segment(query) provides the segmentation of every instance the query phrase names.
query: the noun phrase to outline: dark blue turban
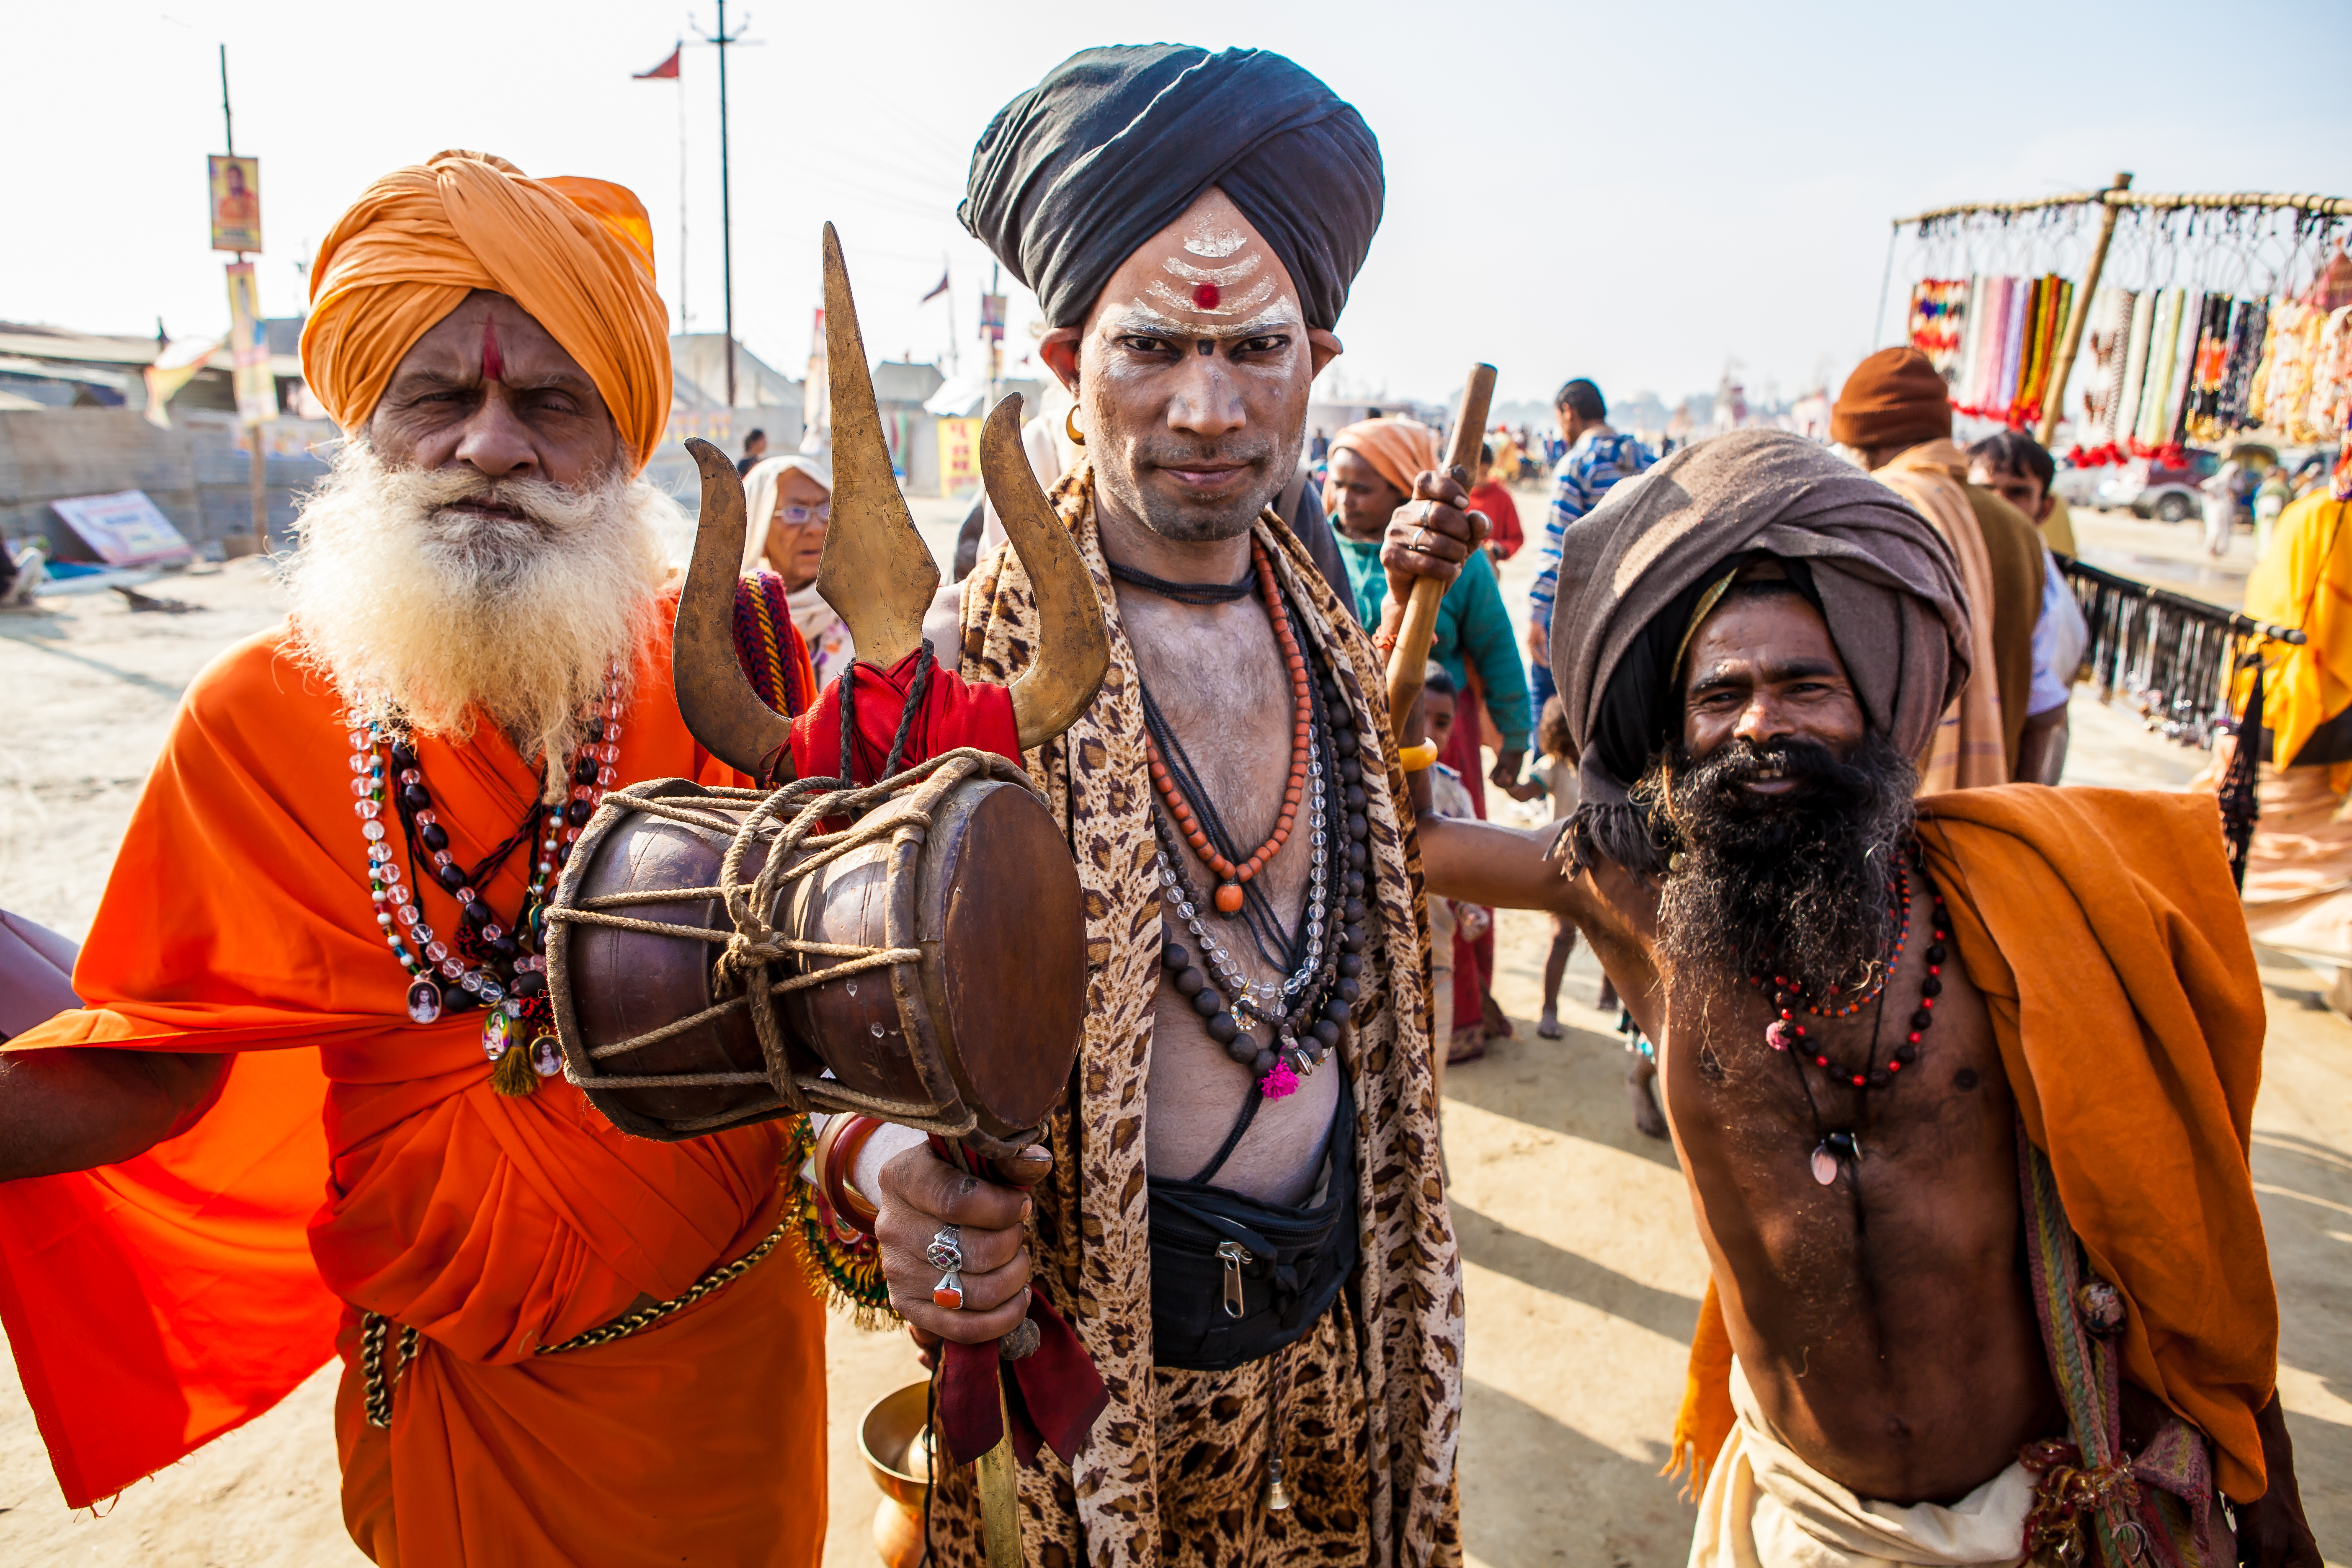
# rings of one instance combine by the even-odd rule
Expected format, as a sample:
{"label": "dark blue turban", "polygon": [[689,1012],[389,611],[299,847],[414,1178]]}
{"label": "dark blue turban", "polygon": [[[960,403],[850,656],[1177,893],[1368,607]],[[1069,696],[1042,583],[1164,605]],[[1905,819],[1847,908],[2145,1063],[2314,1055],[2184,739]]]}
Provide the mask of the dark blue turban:
{"label": "dark blue turban", "polygon": [[1384,180],[1378,142],[1355,109],[1293,61],[1268,51],[1156,45],[1097,47],[1072,56],[997,114],[975,149],[960,218],[1039,300],[1051,326],[1080,326],[1114,272],[1148,239],[1175,221],[1211,186],[1220,187],[1274,250],[1297,289],[1310,327],[1333,329],[1383,213]]}

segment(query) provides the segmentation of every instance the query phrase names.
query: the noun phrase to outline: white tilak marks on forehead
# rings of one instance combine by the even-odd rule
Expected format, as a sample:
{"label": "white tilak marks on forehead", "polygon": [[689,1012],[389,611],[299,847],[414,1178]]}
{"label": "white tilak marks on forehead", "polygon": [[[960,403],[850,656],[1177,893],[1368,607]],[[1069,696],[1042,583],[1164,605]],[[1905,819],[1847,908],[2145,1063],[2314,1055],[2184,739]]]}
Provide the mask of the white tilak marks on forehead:
{"label": "white tilak marks on forehead", "polygon": [[1191,265],[1179,258],[1171,257],[1163,261],[1163,270],[1177,278],[1194,283],[1206,282],[1223,288],[1240,282],[1258,270],[1264,259],[1260,255],[1254,253],[1237,262],[1223,268],[1201,268]]}
{"label": "white tilak marks on forehead", "polygon": [[1189,254],[1213,259],[1223,258],[1241,249],[1247,242],[1247,237],[1238,231],[1216,226],[1205,216],[1197,221],[1191,233],[1183,242],[1183,247]]}
{"label": "white tilak marks on forehead", "polygon": [[1277,291],[1274,279],[1266,278],[1237,294],[1213,306],[1202,306],[1186,293],[1180,291],[1160,279],[1152,280],[1146,291],[1150,299],[1181,310],[1212,318],[1232,318],[1260,308],[1273,299]]}
{"label": "white tilak marks on forehead", "polygon": [[[1191,338],[1204,338],[1221,341],[1242,339],[1297,329],[1302,319],[1287,300],[1277,301],[1275,308],[1249,321],[1238,323],[1208,322],[1181,320],[1157,309],[1142,299],[1136,299],[1118,315],[1108,319],[1108,329],[1113,335],[1129,331],[1149,335],[1178,334]],[[1197,310],[1188,300],[1181,307],[1189,313]]]}

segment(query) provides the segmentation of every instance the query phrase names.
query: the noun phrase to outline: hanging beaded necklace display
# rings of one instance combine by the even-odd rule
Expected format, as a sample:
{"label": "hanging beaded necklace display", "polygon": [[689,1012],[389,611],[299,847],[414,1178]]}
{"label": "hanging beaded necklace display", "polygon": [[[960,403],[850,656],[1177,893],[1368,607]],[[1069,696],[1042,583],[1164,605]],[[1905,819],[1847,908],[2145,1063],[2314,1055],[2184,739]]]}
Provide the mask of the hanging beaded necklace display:
{"label": "hanging beaded necklace display", "polygon": [[[1865,1092],[1890,1085],[1917,1058],[1942,989],[1941,969],[1948,957],[1948,931],[1943,896],[1928,882],[1923,854],[1913,845],[1910,867],[1897,866],[1898,931],[1875,983],[1851,1000],[1818,1007],[1804,999],[1804,985],[1786,976],[1768,974],[1762,966],[1751,971],[1751,984],[1760,988],[1770,985],[1775,1016],[1764,1031],[1767,1044],[1788,1056],[1812,1115],[1818,1141],[1809,1161],[1813,1178],[1823,1186],[1834,1184],[1841,1160],[1860,1161],[1862,1152],[1857,1136],[1851,1128],[1822,1131],[1802,1058],[1809,1058],[1834,1081]],[[1874,1065],[1878,1037],[1883,1027],[1886,988],[1907,944],[1913,903],[1911,877],[1915,872],[1932,900],[1931,941],[1924,954],[1927,963],[1918,1005],[1884,1067]],[[1826,1051],[1808,1042],[1808,1027],[1798,1020],[1799,1011],[1813,1017],[1848,1018],[1875,1002],[1879,1010],[1861,1068],[1833,1065]]]}
{"label": "hanging beaded necklace display", "polygon": [[[1291,628],[1290,616],[1261,549],[1254,548],[1259,580],[1299,700],[1294,729],[1294,761],[1275,834],[1255,854],[1241,855],[1194,768],[1147,689],[1141,692],[1158,805],[1154,868],[1170,921],[1181,921],[1192,946],[1171,933],[1161,952],[1171,984],[1202,1016],[1206,1031],[1235,1061],[1251,1068],[1265,1099],[1283,1098],[1328,1057],[1360,995],[1369,831],[1359,740],[1345,691],[1331,661],[1317,648],[1314,671]],[[1255,877],[1286,844],[1303,813],[1310,860],[1307,893],[1296,926],[1287,933]],[[1284,974],[1279,981],[1252,982],[1211,920],[1238,921],[1260,956]],[[1184,872],[1181,843],[1221,878],[1214,906],[1201,897]],[[1250,1030],[1270,1028],[1272,1039],[1263,1044]],[[1156,580],[1137,584],[1161,592]]]}
{"label": "hanging beaded necklace display", "polygon": [[[615,775],[621,731],[618,672],[608,668],[604,693],[583,728],[584,741],[564,762],[569,793],[562,803],[534,802],[516,831],[469,869],[457,863],[436,811],[415,745],[404,731],[373,721],[350,730],[354,808],[366,846],[372,901],[392,954],[411,979],[405,1004],[412,1021],[422,1026],[477,1005],[487,1009],[481,1033],[483,1054],[494,1064],[493,1087],[507,1094],[525,1094],[562,1068],[545,987],[545,909],[556,874]],[[517,848],[529,843],[535,852],[522,904],[510,926],[501,922],[481,890]],[[421,881],[427,875],[456,901],[458,919],[446,938],[425,920]],[[389,806],[399,822],[416,886],[413,890],[394,850],[384,816]]]}

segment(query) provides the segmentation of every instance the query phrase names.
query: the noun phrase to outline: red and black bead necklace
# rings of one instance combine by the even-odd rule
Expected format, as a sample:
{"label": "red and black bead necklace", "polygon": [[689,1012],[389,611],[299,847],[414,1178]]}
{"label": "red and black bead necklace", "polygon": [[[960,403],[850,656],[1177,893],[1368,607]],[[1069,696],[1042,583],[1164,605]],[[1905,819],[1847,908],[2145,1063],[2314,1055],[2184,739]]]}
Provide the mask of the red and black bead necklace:
{"label": "red and black bead necklace", "polygon": [[[1916,1059],[1942,989],[1941,970],[1948,956],[1949,933],[1944,898],[1927,881],[1924,859],[1915,844],[1909,868],[1898,863],[1895,891],[1900,902],[1898,934],[1874,984],[1853,999],[1824,1008],[1805,1002],[1802,984],[1785,975],[1767,975],[1761,967],[1751,973],[1751,983],[1761,988],[1770,982],[1775,1016],[1765,1030],[1766,1041],[1773,1049],[1789,1055],[1809,1105],[1813,1104],[1810,1082],[1805,1079],[1803,1058],[1827,1072],[1832,1081],[1864,1092],[1889,1085]],[[1912,910],[1911,872],[1915,868],[1932,900],[1931,942],[1923,955],[1927,963],[1918,1005],[1884,1067],[1874,1065],[1878,1031],[1875,1026],[1860,1071],[1832,1063],[1827,1052],[1808,1040],[1808,1029],[1796,1017],[1800,1010],[1814,1017],[1850,1017],[1875,1000],[1883,1011],[1886,988],[1906,946]],[[1840,1159],[1859,1161],[1862,1149],[1851,1129],[1822,1132],[1810,1160],[1815,1180],[1824,1186],[1834,1183]]]}

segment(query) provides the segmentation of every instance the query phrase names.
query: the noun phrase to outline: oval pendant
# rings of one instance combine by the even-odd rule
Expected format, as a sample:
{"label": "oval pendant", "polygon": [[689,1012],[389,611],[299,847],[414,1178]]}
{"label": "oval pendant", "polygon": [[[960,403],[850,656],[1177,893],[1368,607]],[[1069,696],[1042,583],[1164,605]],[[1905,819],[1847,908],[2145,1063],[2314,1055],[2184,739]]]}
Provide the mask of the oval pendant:
{"label": "oval pendant", "polygon": [[409,988],[406,998],[407,1012],[413,1022],[418,1025],[429,1025],[437,1021],[443,1011],[441,993],[438,985],[429,979],[418,979]]}
{"label": "oval pendant", "polygon": [[493,1063],[498,1062],[514,1044],[516,1021],[501,1009],[493,1007],[486,1016],[482,1026],[481,1044],[486,1058]]}
{"label": "oval pendant", "polygon": [[1820,1185],[1828,1186],[1833,1184],[1837,1177],[1839,1163],[1825,1141],[1811,1152],[1811,1168],[1814,1179]]}
{"label": "oval pendant", "polygon": [[532,1042],[530,1061],[534,1071],[542,1078],[553,1077],[562,1071],[563,1065],[558,1040],[552,1035],[541,1035]]}

